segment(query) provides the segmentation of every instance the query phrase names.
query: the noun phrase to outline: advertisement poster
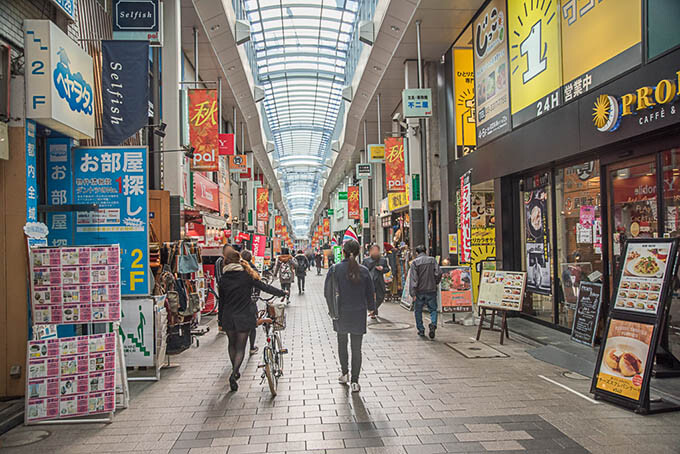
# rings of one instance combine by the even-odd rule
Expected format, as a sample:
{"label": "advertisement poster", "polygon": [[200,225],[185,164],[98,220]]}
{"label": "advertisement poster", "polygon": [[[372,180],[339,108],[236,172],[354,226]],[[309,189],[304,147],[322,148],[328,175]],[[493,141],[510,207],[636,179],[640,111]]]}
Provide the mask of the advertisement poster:
{"label": "advertisement poster", "polygon": [[572,328],[571,339],[577,342],[587,345],[594,346],[600,311],[600,307],[602,299],[602,284],[582,281],[579,285],[578,292],[578,301],[576,307]]}
{"label": "advertisement poster", "polygon": [[241,174],[248,171],[248,162],[247,155],[242,154],[240,155],[232,155],[228,156],[229,160],[229,169],[230,173],[236,173]]}
{"label": "advertisement poster", "polygon": [[461,157],[470,153],[476,149],[475,101],[473,55],[473,49],[453,49],[454,75],[454,88],[456,139],[456,156]]}
{"label": "advertisement poster", "polygon": [[481,277],[478,301],[478,306],[496,309],[501,309],[517,311],[521,311],[526,285],[526,280],[527,274],[523,272],[495,271],[491,270],[484,270]]}
{"label": "advertisement poster", "polygon": [[526,0],[508,0],[508,22],[509,30],[508,37],[510,65],[510,79],[512,126],[516,127],[561,106],[561,87],[562,83],[560,25],[560,5],[558,1],[531,3],[528,9]]}
{"label": "advertisement poster", "polygon": [[642,385],[645,376],[649,350],[651,345],[654,329],[653,325],[622,320],[612,319],[609,328],[597,377],[596,388],[633,400],[640,400]]}
{"label": "advertisement poster", "polygon": [[34,341],[29,341],[27,348],[26,385],[25,418],[26,422],[67,418],[93,414],[113,412],[115,408],[116,337],[114,333]]}
{"label": "advertisement poster", "polygon": [[219,154],[218,131],[218,117],[217,90],[211,89],[188,89],[189,124],[190,144],[195,148],[193,160],[191,162],[191,171],[202,171],[217,172],[219,168],[218,158]]}
{"label": "advertisement poster", "polygon": [[[68,138],[60,138],[50,137],[46,139],[47,151],[47,167],[46,171],[47,181],[47,205],[64,205],[73,203],[73,181],[71,172],[72,164],[72,152],[73,140]],[[49,229],[48,242],[51,246],[65,246],[73,243],[73,231],[74,213],[60,212],[48,213],[46,223]],[[35,138],[30,143],[27,133],[27,147],[31,145],[33,152],[32,158],[27,155],[27,202],[31,194],[38,194],[35,190],[37,186],[35,166]],[[37,205],[34,207],[29,204],[27,214],[32,213],[35,221],[37,214]]]}
{"label": "advertisement poster", "polygon": [[482,145],[510,130],[510,106],[508,80],[507,23],[506,4],[505,0],[492,0],[482,12],[473,20],[473,33],[475,97],[476,101],[477,135],[477,146]]}
{"label": "advertisement poster", "polygon": [[461,177],[460,184],[460,202],[459,227],[461,247],[460,250],[460,259],[461,263],[469,263],[471,259],[471,187],[470,182],[471,174],[469,170]]}
{"label": "advertisement poster", "polygon": [[123,342],[123,350],[125,358],[125,363],[127,367],[150,367],[154,366],[154,303],[153,299],[147,298],[141,298],[139,299],[128,299],[122,300],[121,309],[121,321],[119,327],[119,333]]}
{"label": "advertisement poster", "polygon": [[94,247],[32,248],[30,256],[31,293],[33,324],[71,324],[120,321],[121,284],[120,251],[118,244]]}
{"label": "advertisement poster", "polygon": [[535,293],[547,295],[551,295],[551,284],[550,238],[547,221],[548,217],[548,209],[547,202],[548,194],[545,186],[525,192],[524,193],[525,214],[526,224],[525,228],[526,234],[525,240],[526,266],[528,275],[527,290]]}
{"label": "advertisement poster", "polygon": [[96,204],[99,211],[82,211],[76,213],[76,224],[75,243],[79,245],[97,245],[120,244],[121,262],[120,269],[121,289],[122,295],[148,295],[150,291],[149,256],[147,160],[148,152],[146,147],[77,147],[73,151],[74,189],[74,204]]}
{"label": "advertisement poster", "polygon": [[641,63],[642,6],[640,0],[597,1],[569,0],[562,2],[561,29],[563,96],[565,103],[575,99]]}
{"label": "advertisement poster", "polygon": [[268,189],[264,188],[257,188],[256,193],[256,202],[257,220],[266,222],[269,218],[269,193]]}
{"label": "advertisement poster", "polygon": [[624,257],[623,270],[615,300],[615,308],[626,312],[641,313],[653,315],[657,314],[660,306],[664,303],[661,299],[664,281],[667,272],[669,255],[671,250],[672,244],[668,242],[655,242],[651,240],[647,243],[627,243]]}
{"label": "advertisement poster", "polygon": [[458,253],[458,248],[457,241],[458,243],[457,233],[449,233],[448,236],[449,254],[453,255],[457,255]]}
{"label": "advertisement poster", "polygon": [[468,312],[472,311],[473,298],[472,291],[472,280],[470,267],[462,266],[456,266],[452,267],[442,267],[442,275],[440,287],[440,299],[442,308],[442,312]]}
{"label": "advertisement poster", "polygon": [[404,147],[404,142],[403,137],[389,137],[385,139],[385,173],[387,189],[388,193],[404,191],[406,187],[405,174]]}
{"label": "advertisement poster", "polygon": [[266,238],[264,235],[254,234],[252,240],[252,252],[255,257],[265,257],[266,242]]}
{"label": "advertisement poster", "polygon": [[385,144],[368,144],[369,163],[385,163]]}
{"label": "advertisement poster", "polygon": [[478,296],[481,274],[484,266],[490,263],[495,263],[496,250],[495,237],[495,227],[487,227],[485,228],[472,228],[471,251],[471,257],[470,262],[472,274],[473,295],[476,301]]}
{"label": "advertisement poster", "polygon": [[349,186],[347,191],[348,197],[347,196],[348,210],[348,219],[353,219],[360,220],[360,209],[359,190],[359,186]]}

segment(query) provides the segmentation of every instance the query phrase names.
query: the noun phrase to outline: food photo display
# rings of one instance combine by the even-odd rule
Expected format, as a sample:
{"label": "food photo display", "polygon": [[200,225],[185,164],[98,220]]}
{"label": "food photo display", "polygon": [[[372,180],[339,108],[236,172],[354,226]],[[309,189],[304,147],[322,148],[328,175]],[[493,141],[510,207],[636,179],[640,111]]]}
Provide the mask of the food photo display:
{"label": "food photo display", "polygon": [[478,301],[479,307],[486,307],[494,309],[502,309],[519,311],[521,310],[526,284],[526,272],[494,271],[488,270],[482,272]]}
{"label": "food photo display", "polygon": [[630,312],[656,315],[660,305],[664,303],[661,301],[663,285],[668,266],[668,260],[672,243],[629,243],[626,252],[618,290],[615,301],[615,309]]}

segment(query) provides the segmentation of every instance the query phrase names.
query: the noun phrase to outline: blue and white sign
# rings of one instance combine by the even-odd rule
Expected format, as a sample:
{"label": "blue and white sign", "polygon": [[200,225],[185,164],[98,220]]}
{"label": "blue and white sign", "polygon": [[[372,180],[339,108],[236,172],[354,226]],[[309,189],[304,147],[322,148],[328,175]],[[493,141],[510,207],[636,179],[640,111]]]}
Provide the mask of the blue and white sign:
{"label": "blue and white sign", "polygon": [[37,178],[36,171],[37,167],[36,148],[36,125],[34,121],[30,120],[26,120],[26,125],[25,129],[26,133],[25,139],[26,151],[26,222],[37,222],[38,191]]}
{"label": "blue and white sign", "polygon": [[121,295],[150,295],[149,257],[147,161],[147,147],[87,147],[74,149],[73,157],[74,179],[74,204],[98,204],[99,210],[90,212],[77,212],[76,220],[75,244],[82,245],[105,244],[119,244],[121,251]]}
{"label": "blue and white sign", "polygon": [[67,15],[73,20],[75,20],[75,0],[52,0],[53,3],[58,6],[60,10],[64,12]]}
{"label": "blue and white sign", "polygon": [[[65,205],[73,203],[73,181],[71,163],[71,158],[73,139],[65,138],[48,138],[46,142],[47,154],[47,161],[46,172],[47,182],[46,205]],[[74,214],[70,212],[47,212],[47,224],[49,229],[48,242],[50,246],[64,246],[73,244],[73,220]]]}
{"label": "blue and white sign", "polygon": [[424,118],[432,116],[432,94],[430,88],[426,88],[422,89],[405,89],[402,93],[402,101],[404,117],[407,118]]}
{"label": "blue and white sign", "polygon": [[159,0],[113,0],[112,26],[114,39],[119,40],[144,40],[160,42],[160,19]]}
{"label": "blue and white sign", "polygon": [[77,139],[88,139],[94,137],[95,130],[94,107],[94,82],[92,58],[50,20],[24,20],[26,99],[26,116],[56,131]]}

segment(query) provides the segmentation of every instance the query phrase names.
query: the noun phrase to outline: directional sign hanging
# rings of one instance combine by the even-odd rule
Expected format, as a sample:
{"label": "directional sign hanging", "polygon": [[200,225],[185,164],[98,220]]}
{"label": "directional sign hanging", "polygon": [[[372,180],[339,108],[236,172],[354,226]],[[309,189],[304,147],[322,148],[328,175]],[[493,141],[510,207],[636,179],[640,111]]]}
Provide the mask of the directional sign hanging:
{"label": "directional sign hanging", "polygon": [[423,89],[407,89],[403,90],[402,95],[403,112],[405,118],[426,118],[432,116],[432,95],[430,87]]}

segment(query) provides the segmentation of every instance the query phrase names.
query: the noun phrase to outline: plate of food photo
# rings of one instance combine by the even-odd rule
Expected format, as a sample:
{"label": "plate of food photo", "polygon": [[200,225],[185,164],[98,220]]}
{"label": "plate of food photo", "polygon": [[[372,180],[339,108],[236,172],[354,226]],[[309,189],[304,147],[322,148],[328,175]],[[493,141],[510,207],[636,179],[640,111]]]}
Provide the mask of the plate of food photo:
{"label": "plate of food photo", "polygon": [[643,375],[648,348],[648,345],[639,340],[626,337],[620,336],[607,339],[605,354],[603,358],[602,371],[609,374],[624,378],[629,378],[638,375]]}
{"label": "plate of food photo", "polygon": [[653,278],[656,277],[662,277],[664,264],[663,262],[659,262],[657,258],[651,255],[641,255],[628,261],[625,268],[626,274],[639,277]]}

